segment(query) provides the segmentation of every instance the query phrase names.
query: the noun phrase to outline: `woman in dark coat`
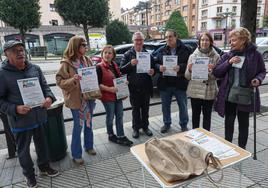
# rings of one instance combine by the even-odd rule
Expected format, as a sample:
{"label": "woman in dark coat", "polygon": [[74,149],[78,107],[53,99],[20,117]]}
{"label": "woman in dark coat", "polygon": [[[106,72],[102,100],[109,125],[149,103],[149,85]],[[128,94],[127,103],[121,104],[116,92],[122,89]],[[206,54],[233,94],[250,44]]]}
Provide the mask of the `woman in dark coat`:
{"label": "woman in dark coat", "polygon": [[[260,85],[265,77],[266,73],[265,65],[261,54],[257,50],[255,45],[251,43],[251,33],[246,29],[241,27],[235,29],[230,32],[229,36],[231,48],[230,52],[224,54],[213,71],[215,77],[222,79],[215,105],[215,109],[221,117],[225,117],[225,139],[232,142],[234,129],[234,122],[237,115],[239,128],[238,145],[243,148],[245,148],[247,143],[249,126],[249,113],[253,111],[253,98],[251,94],[252,88]],[[257,113],[260,109],[260,100],[259,91],[257,87],[255,103]],[[237,91],[236,95],[233,91]],[[246,93],[249,93],[246,97]]]}

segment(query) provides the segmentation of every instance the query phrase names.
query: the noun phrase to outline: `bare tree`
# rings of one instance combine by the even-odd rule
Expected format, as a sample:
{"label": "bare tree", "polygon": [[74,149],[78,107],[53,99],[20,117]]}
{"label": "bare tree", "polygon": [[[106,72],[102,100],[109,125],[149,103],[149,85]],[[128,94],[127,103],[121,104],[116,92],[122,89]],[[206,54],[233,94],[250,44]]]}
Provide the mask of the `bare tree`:
{"label": "bare tree", "polygon": [[247,28],[250,32],[252,35],[252,41],[255,42],[256,36],[256,26],[257,8],[257,0],[241,0],[241,16],[240,23],[241,21],[241,26]]}

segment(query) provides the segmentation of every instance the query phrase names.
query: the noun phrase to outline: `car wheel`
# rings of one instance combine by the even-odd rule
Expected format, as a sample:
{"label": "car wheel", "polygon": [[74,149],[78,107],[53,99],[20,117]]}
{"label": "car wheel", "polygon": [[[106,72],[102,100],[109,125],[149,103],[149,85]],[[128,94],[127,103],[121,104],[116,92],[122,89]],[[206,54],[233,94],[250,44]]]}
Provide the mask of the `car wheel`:
{"label": "car wheel", "polygon": [[263,54],[263,58],[264,60],[268,60],[268,52],[264,52]]}

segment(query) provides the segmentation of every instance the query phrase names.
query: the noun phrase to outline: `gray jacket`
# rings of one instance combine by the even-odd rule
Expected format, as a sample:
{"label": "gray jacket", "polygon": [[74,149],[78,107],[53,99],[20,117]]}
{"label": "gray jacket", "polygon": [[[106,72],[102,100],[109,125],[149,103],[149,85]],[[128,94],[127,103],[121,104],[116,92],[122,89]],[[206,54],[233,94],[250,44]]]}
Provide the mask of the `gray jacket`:
{"label": "gray jacket", "polygon": [[17,80],[27,78],[38,77],[40,82],[41,87],[45,98],[50,97],[54,103],[55,99],[56,100],[48,85],[42,72],[39,66],[26,62],[26,67],[24,70],[20,70],[15,67],[6,60],[2,63],[0,70],[0,111],[7,114],[9,122],[12,128],[21,129],[26,129],[35,125],[45,123],[47,120],[47,114],[46,109],[40,107],[36,107],[31,110],[25,115],[17,114],[16,109],[16,105],[23,105],[23,101],[18,87]]}

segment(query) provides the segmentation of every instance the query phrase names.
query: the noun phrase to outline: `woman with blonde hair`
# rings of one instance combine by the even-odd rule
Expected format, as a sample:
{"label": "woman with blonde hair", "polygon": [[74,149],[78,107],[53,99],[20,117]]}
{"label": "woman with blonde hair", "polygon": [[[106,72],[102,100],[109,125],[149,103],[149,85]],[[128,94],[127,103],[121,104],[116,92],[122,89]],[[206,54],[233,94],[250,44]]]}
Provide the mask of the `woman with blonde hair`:
{"label": "woman with blonde hair", "polygon": [[[202,110],[203,116],[203,128],[210,131],[211,125],[211,116],[213,104],[217,94],[217,89],[216,78],[212,75],[212,71],[215,66],[218,62],[220,57],[218,53],[214,50],[213,45],[213,39],[210,33],[206,32],[200,35],[198,42],[198,47],[188,59],[188,65],[185,74],[186,79],[190,80],[188,86],[187,91],[187,95],[191,98],[192,116],[192,125],[193,129],[199,127],[200,121],[200,115]],[[208,69],[208,80],[191,80],[192,71],[192,67],[195,59],[200,58],[204,58],[208,58],[209,62],[207,69]]]}
{"label": "woman with blonde hair", "polygon": [[84,38],[77,36],[73,36],[69,41],[67,48],[65,49],[63,58],[60,63],[61,63],[61,67],[56,74],[56,83],[62,90],[66,107],[70,108],[73,118],[73,128],[71,146],[71,151],[74,162],[78,164],[83,164],[84,162],[82,157],[81,136],[81,131],[84,127],[84,148],[87,153],[91,155],[95,155],[96,153],[93,147],[93,141],[92,120],[93,110],[95,106],[95,100],[86,100],[81,91],[80,85],[79,81],[80,77],[77,72],[77,69],[92,66],[91,60],[85,56],[86,51],[87,53],[88,48],[87,44]]}
{"label": "woman with blonde hair", "polygon": [[243,148],[246,148],[249,126],[249,114],[254,109],[253,105],[255,102],[257,113],[260,109],[260,96],[257,88],[255,100],[253,97],[253,87],[257,87],[259,86],[265,77],[266,73],[265,65],[261,54],[257,51],[257,47],[251,42],[251,33],[245,28],[241,27],[235,29],[230,32],[229,37],[231,48],[230,52],[224,54],[214,69],[213,73],[215,77],[222,79],[221,83],[215,104],[215,109],[221,117],[225,117],[225,139],[232,142],[234,129],[234,122],[237,115],[239,132],[238,139],[238,145]]}

